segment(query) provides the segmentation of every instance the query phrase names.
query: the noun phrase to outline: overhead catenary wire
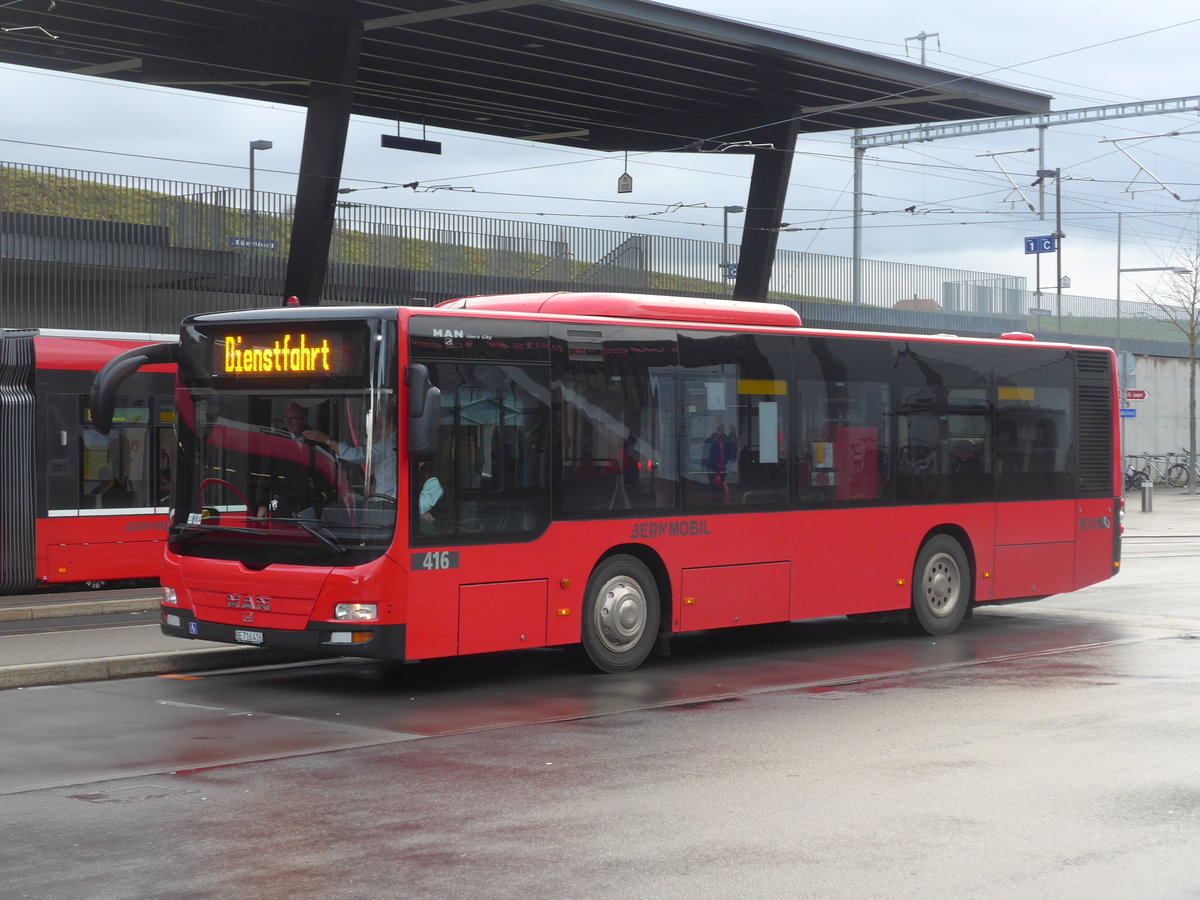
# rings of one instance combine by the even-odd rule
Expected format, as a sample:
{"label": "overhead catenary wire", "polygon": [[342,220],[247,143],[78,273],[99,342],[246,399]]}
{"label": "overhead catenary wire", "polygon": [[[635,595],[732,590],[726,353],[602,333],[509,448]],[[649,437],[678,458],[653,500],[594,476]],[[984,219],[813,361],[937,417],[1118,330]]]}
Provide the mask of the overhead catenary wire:
{"label": "overhead catenary wire", "polygon": [[[995,66],[988,72],[963,77],[973,78],[1002,71],[1016,71],[1021,67],[1037,62],[1061,57],[1073,53],[1108,45],[1124,40],[1156,33],[1196,22],[1200,19],[1189,20],[1096,43],[1039,57],[1013,66]],[[617,202],[600,198],[587,198],[506,191],[502,192],[489,192],[494,196],[505,196],[537,201],[571,203],[586,203],[597,205]],[[540,150],[579,155],[583,158],[551,165],[560,166],[583,165],[611,160],[611,154],[601,154],[583,149],[539,145]],[[648,155],[641,164],[657,166],[665,170],[697,172],[704,177],[746,180],[744,175],[677,164],[673,165],[650,159]],[[544,170],[548,166],[540,165],[461,175],[439,175],[436,180],[443,182],[501,177],[522,172]],[[901,205],[903,200],[915,201],[921,206],[934,207],[943,202],[963,203],[960,199],[947,201],[910,194],[905,197],[901,191],[885,191],[874,195],[886,200],[890,199]],[[570,216],[576,218],[616,218],[618,214],[606,214],[597,212],[575,215],[560,211],[540,210],[533,211],[513,209],[497,211],[502,215]],[[947,174],[952,171],[960,173],[962,183],[985,185],[993,184],[981,172],[950,162],[939,171]],[[900,163],[890,162],[880,165],[881,170],[922,172],[927,176],[939,170],[929,161],[914,164],[905,161]],[[992,210],[982,210],[975,212],[960,209],[955,211],[955,215],[970,215],[980,219],[979,224],[988,225],[1005,219]],[[789,181],[789,189],[796,190],[840,192],[826,185],[803,184],[797,181]],[[809,159],[844,160],[849,158],[847,153],[832,153],[822,154],[798,151]],[[820,208],[820,214],[828,221],[835,221],[838,214],[835,201],[827,207]],[[171,162],[171,157],[148,154],[129,154],[113,153],[118,156],[126,156],[132,159],[157,159]],[[499,142],[505,140],[464,133],[450,132],[465,140],[486,140]],[[243,166],[197,161],[178,160],[181,164],[218,165],[224,168],[237,169]],[[141,90],[154,89],[141,85],[133,85],[126,82],[102,82],[106,84],[116,84],[127,89]],[[357,124],[376,127],[379,120],[363,117],[357,119]],[[299,113],[297,109],[280,104],[265,104],[269,108]],[[244,102],[204,94],[204,99],[214,102]],[[1097,185],[1114,185],[1120,179],[1094,179]],[[871,212],[874,217],[901,213],[894,211],[883,210]],[[283,175],[295,175],[284,170],[268,170],[261,171]],[[821,140],[820,136],[806,135],[805,141],[811,143]],[[807,208],[797,205],[786,208],[790,213]],[[362,183],[370,180],[344,179],[350,183]],[[1173,180],[1174,184],[1186,185],[1190,182]],[[1072,214],[1064,210],[1064,215],[1070,222]],[[245,103],[250,106],[261,107],[259,103]],[[696,223],[702,228],[712,223]],[[980,192],[981,202],[985,199],[985,192]],[[1114,196],[1111,201],[1115,203],[1121,198]],[[159,89],[167,92],[178,94],[170,89]],[[92,148],[75,148],[80,151],[87,151]],[[1063,165],[1064,172],[1073,166]],[[1074,197],[1073,202],[1082,202],[1080,198]],[[69,77],[55,73],[54,77]],[[903,227],[913,227],[911,222]],[[1182,156],[1180,162],[1188,162]],[[648,206],[662,205],[652,203]],[[925,215],[934,214],[926,211]],[[454,211],[462,212],[461,208]]]}

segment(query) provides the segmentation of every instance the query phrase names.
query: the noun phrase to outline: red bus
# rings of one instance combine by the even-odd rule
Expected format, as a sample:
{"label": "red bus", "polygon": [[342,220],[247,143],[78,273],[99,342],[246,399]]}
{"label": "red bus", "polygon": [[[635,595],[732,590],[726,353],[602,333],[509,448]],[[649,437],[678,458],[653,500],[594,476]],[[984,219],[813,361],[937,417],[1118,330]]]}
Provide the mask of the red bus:
{"label": "red bus", "polygon": [[[1027,601],[1109,579],[1119,567],[1121,497],[1114,356],[1110,349],[1039,342],[1022,333],[987,339],[811,330],[785,305],[615,294],[538,294],[471,298],[434,307],[284,308],[189,317],[178,345],[179,460],[175,507],[163,570],[162,631],[168,635],[353,656],[410,660],[531,647],[576,646],[592,667],[613,673],[638,667],[660,638],[683,632],[841,615],[897,620],[926,635],[951,633],[976,604]],[[306,420],[298,435],[287,420]]]}
{"label": "red bus", "polygon": [[167,530],[168,499],[161,487],[169,479],[174,457],[174,365],[150,366],[127,381],[114,401],[113,428],[103,437],[91,428],[87,413],[88,392],[98,370],[121,351],[174,339],[170,336],[38,329],[0,329],[0,453],[0,593],[26,592],[40,587],[78,583],[96,587],[118,581],[158,578]]}

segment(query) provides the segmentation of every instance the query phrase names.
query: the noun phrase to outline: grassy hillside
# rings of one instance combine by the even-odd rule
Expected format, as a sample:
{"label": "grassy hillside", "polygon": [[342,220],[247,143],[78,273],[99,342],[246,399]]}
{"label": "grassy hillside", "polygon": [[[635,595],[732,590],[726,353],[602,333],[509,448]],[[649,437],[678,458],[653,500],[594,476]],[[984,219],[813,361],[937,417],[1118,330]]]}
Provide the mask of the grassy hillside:
{"label": "grassy hillside", "polygon": [[[286,257],[290,241],[291,215],[261,210],[252,220],[243,205],[249,200],[244,190],[196,187],[196,193],[182,196],[128,185],[134,179],[112,175],[112,181],[79,179],[47,172],[0,166],[0,210],[16,213],[161,227],[168,228],[171,246],[231,253],[228,237],[236,236],[275,242],[275,249],[259,249],[261,255]],[[544,254],[469,246],[469,235],[453,245],[418,238],[392,236],[344,226],[335,229],[330,250],[330,262],[429,271],[446,270],[470,274],[530,277],[569,284],[593,269],[593,263],[571,259],[553,260]],[[726,287],[718,280],[649,271],[646,288],[650,291],[682,295],[719,296]],[[821,299],[789,294],[786,299]]]}

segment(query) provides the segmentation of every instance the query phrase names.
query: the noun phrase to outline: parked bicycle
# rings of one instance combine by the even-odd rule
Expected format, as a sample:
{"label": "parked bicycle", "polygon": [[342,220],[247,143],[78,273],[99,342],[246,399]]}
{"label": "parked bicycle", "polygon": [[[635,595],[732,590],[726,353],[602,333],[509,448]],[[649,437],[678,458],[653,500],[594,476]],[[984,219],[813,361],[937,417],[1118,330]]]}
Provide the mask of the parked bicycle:
{"label": "parked bicycle", "polygon": [[1168,472],[1175,459],[1173,454],[1157,454],[1143,453],[1144,463],[1143,470],[1150,481],[1155,484],[1165,484],[1168,479]]}
{"label": "parked bicycle", "polygon": [[1131,455],[1124,458],[1126,463],[1124,470],[1124,487],[1126,491],[1132,491],[1139,490],[1142,484],[1148,481],[1149,477],[1147,473],[1137,466],[1140,457]]}
{"label": "parked bicycle", "polygon": [[1190,479],[1200,476],[1200,465],[1193,463],[1188,452],[1181,450],[1182,462],[1177,462],[1170,466],[1167,472],[1167,481],[1171,486],[1180,487],[1187,485]]}

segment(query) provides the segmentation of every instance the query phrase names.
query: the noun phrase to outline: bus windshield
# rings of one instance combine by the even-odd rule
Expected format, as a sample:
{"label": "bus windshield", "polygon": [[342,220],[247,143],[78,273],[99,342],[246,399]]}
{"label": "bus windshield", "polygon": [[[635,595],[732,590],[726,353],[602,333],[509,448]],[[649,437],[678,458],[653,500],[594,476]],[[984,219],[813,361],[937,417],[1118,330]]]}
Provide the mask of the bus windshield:
{"label": "bus windshield", "polygon": [[249,327],[185,328],[179,368],[179,474],[170,541],[184,555],[240,560],[250,566],[281,563],[354,565],[381,555],[392,539],[397,519],[397,405],[394,324],[356,320],[307,329],[290,322],[285,329],[259,323]]}

